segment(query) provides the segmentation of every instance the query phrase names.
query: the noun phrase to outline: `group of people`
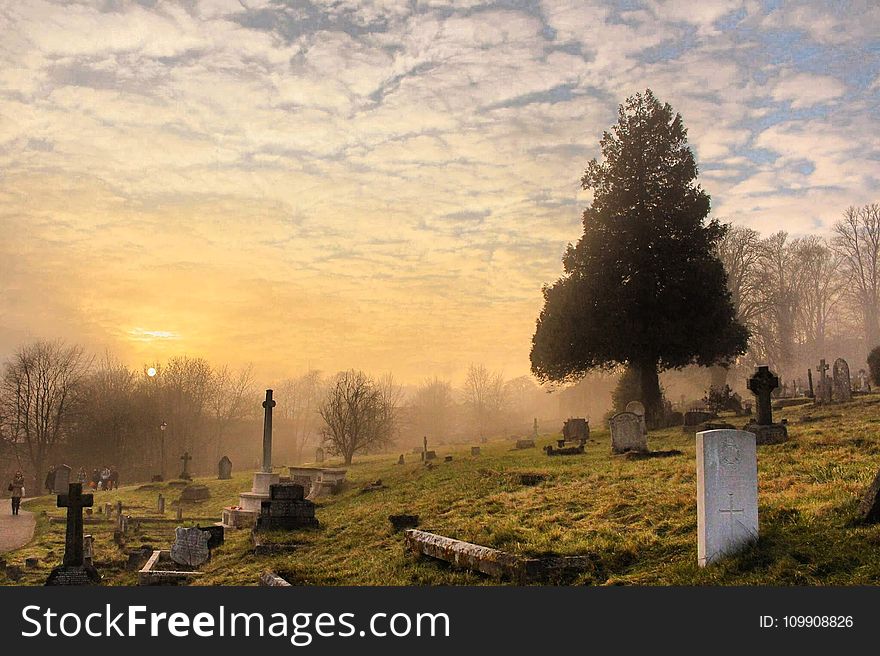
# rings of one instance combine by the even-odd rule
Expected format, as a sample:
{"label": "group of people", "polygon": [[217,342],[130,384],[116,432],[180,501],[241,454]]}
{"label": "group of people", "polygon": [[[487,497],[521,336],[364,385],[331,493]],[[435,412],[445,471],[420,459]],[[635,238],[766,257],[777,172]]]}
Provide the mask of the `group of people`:
{"label": "group of people", "polygon": [[[102,468],[95,468],[90,475],[84,467],[80,467],[76,477],[76,481],[82,484],[84,488],[89,488],[93,490],[111,490],[119,488],[119,473],[115,466],[105,466]],[[55,479],[57,468],[53,465],[48,472],[44,484],[45,489],[51,493],[55,491]]]}

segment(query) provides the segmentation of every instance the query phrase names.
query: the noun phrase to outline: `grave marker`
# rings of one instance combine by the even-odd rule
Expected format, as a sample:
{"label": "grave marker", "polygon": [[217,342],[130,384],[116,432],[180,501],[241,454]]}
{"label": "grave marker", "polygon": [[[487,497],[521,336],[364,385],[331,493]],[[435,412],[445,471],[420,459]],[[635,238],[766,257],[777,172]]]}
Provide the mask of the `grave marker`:
{"label": "grave marker", "polygon": [[93,505],[93,494],[82,494],[82,483],[70,483],[66,494],[57,495],[57,508],[67,508],[67,515],[65,539],[65,550],[62,565],[53,569],[46,581],[46,586],[71,585],[85,585],[94,584],[100,582],[100,576],[93,566],[84,563],[83,528],[83,509]]}
{"label": "grave marker", "polygon": [[734,430],[711,430],[697,433],[696,440],[697,474],[698,562],[701,568],[737,551],[758,537],[757,468],[755,436],[749,432]]}
{"label": "grave marker", "polygon": [[622,412],[613,416],[609,421],[612,443],[612,449],[613,453],[636,452],[648,452],[646,436],[642,429],[642,422],[638,415],[631,412]]}

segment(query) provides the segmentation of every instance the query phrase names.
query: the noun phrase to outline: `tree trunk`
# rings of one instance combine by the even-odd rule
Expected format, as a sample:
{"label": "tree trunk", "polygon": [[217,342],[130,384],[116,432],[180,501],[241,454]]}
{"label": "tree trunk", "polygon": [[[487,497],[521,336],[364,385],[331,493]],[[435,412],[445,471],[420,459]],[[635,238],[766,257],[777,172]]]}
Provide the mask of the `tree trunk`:
{"label": "tree trunk", "polygon": [[656,427],[660,424],[662,417],[662,396],[659,383],[659,378],[656,361],[639,364],[641,394],[646,414],[646,422],[649,427]]}

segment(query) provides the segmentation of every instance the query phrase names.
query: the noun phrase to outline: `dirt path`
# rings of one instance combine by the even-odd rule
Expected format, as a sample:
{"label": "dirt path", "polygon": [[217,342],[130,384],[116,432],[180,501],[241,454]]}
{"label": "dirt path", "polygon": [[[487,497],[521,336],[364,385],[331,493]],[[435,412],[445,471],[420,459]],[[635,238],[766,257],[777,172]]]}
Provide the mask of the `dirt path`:
{"label": "dirt path", "polygon": [[33,514],[21,509],[19,516],[12,516],[10,499],[0,499],[0,554],[19,548],[31,540],[35,527],[35,518]]}

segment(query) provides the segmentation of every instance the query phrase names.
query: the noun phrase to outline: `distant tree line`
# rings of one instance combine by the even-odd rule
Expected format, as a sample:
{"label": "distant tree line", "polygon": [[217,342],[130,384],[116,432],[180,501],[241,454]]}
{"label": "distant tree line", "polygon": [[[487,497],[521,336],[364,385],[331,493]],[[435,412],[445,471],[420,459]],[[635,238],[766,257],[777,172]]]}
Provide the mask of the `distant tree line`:
{"label": "distant tree line", "polygon": [[759,363],[768,363],[784,376],[805,378],[807,367],[815,367],[820,358],[833,359],[839,355],[856,356],[858,363],[864,363],[869,350],[880,344],[880,204],[871,204],[860,207],[850,206],[833,226],[831,237],[826,238],[815,235],[793,238],[783,231],[764,238],[754,229],[731,225],[719,243],[718,253],[727,273],[728,286],[737,317],[751,332],[748,351],[741,363],[749,367]]}

